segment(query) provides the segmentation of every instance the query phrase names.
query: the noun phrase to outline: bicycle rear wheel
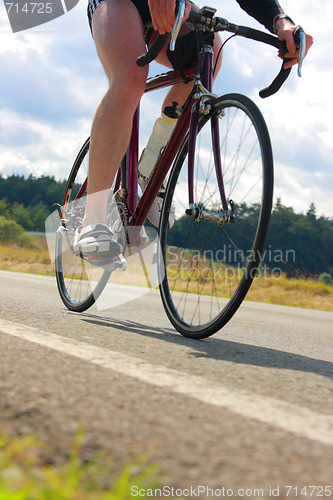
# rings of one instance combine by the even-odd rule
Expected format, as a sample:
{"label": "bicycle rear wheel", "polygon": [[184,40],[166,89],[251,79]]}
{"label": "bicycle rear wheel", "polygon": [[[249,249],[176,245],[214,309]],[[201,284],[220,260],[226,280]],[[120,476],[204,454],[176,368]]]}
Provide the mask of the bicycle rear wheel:
{"label": "bicycle rear wheel", "polygon": [[111,273],[101,268],[93,266],[88,262],[80,258],[73,253],[71,248],[73,241],[75,230],[81,223],[85,211],[86,195],[86,187],[88,172],[89,146],[90,141],[87,139],[80,151],[74,163],[66,185],[63,204],[62,206],[64,210],[62,215],[66,220],[65,227],[65,231],[57,233],[56,244],[56,257],[55,262],[57,283],[60,296],[63,302],[68,309],[76,312],[83,312],[93,305],[103,290],[107,283]]}
{"label": "bicycle rear wheel", "polygon": [[[160,232],[162,255],[160,267],[164,276],[160,286],[161,297],[166,313],[174,327],[185,336],[198,339],[212,335],[227,323],[241,304],[257,272],[268,229],[272,204],[273,188],[273,160],[270,140],[267,128],[259,109],[250,99],[238,94],[228,94],[213,101],[211,114],[199,118],[195,155],[194,178],[194,209],[191,216],[184,211],[188,208],[188,135],[184,140],[176,158],[169,180],[161,217]],[[220,150],[224,187],[227,201],[233,200],[235,211],[235,223],[221,223],[222,203],[212,148],[212,121],[218,116]],[[171,204],[176,210],[176,224],[169,230],[168,221]],[[204,217],[204,213],[211,215]]]}

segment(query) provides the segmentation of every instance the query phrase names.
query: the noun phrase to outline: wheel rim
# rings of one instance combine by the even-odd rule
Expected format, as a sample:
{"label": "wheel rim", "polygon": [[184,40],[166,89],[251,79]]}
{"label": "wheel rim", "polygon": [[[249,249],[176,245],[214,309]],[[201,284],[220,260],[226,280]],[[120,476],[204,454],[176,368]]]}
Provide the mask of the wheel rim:
{"label": "wheel rim", "polygon": [[[220,226],[216,223],[204,220],[196,221],[190,216],[184,215],[188,198],[187,191],[187,144],[186,140],[176,160],[169,184],[169,189],[162,217],[161,242],[166,269],[166,277],[161,286],[161,292],[166,311],[173,324],[181,333],[202,336],[213,333],[229,319],[244,298],[257,268],[257,253],[262,251],[267,230],[272,200],[272,159],[268,132],[259,111],[248,109],[249,101],[229,98],[220,103],[217,109],[224,112],[219,120],[222,167],[227,201],[231,199],[235,202],[236,223]],[[194,181],[195,207],[203,207],[208,211],[220,211],[222,206],[215,172],[211,142],[211,122],[202,117],[196,147]],[[170,229],[164,224],[171,201],[175,205],[177,221],[174,227]]]}
{"label": "wheel rim", "polygon": [[84,187],[88,174],[89,150],[89,139],[84,145],[81,150],[74,165],[66,188],[63,207],[64,209],[63,217],[71,219],[66,225],[67,232],[65,235],[57,237],[56,248],[56,271],[57,281],[62,300],[69,309],[78,310],[83,310],[91,306],[100,294],[108,280],[110,273],[101,268],[92,265],[88,262],[76,256],[72,251],[72,246],[75,230],[79,226],[85,210],[85,191]]}

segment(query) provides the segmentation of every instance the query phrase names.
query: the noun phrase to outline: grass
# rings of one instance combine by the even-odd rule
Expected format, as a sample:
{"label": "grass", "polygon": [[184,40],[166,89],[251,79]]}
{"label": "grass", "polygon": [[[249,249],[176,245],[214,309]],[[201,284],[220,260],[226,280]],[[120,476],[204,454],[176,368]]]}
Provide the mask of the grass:
{"label": "grass", "polygon": [[[287,278],[285,274],[272,276],[262,268],[258,277],[255,278],[246,297],[246,300],[288,306],[321,310],[333,312],[333,286],[312,278]],[[218,263],[214,273],[209,262],[204,259],[198,261],[188,258],[184,264],[172,260],[168,275],[170,281],[174,280],[174,285],[170,287],[175,291],[188,291],[192,293],[216,294],[221,297],[229,298],[238,285],[243,275],[242,270],[229,268]]]}
{"label": "grass", "polygon": [[320,310],[333,312],[333,286],[310,279],[299,278],[289,279],[284,276],[277,278],[270,277],[255,279],[247,295],[246,300],[304,308]]}
{"label": "grass", "polygon": [[24,248],[17,245],[0,245],[0,269],[3,270],[45,275],[54,276],[56,275],[51,263],[46,241],[45,237],[34,237],[37,248]]}
{"label": "grass", "polygon": [[[256,278],[253,282],[245,300],[295,307],[314,309],[333,312],[333,286],[327,285],[320,283],[313,279],[289,279],[284,276],[277,278],[271,277],[266,277]],[[207,284],[199,284],[195,281],[188,286],[185,279],[182,289],[179,281],[174,289],[176,291],[181,291],[185,288],[192,293],[198,293],[198,289],[204,293],[211,294],[211,281],[208,276]],[[220,284],[214,283],[219,296],[228,298],[230,296],[228,286],[223,282]],[[238,282],[235,281],[232,285],[234,290]]]}
{"label": "grass", "polygon": [[[83,439],[83,432],[78,432],[68,459],[61,465],[55,465],[45,462],[43,454],[46,444],[33,436],[17,437],[13,438],[0,434],[0,500],[126,500],[131,498],[131,488],[135,486],[144,492],[159,487],[161,483],[159,468],[154,464],[147,464],[147,460],[141,457],[124,467],[118,477],[111,480],[112,474],[109,464],[112,463],[112,459],[104,454],[98,454],[88,462],[84,462],[80,456]],[[139,498],[147,498],[146,494]]]}
{"label": "grass", "polygon": [[[287,279],[285,275],[277,277],[265,276],[255,279],[247,295],[246,300],[297,307],[314,309],[328,311],[333,311],[333,286],[308,278]],[[39,248],[35,249],[30,249],[20,248],[16,245],[12,246],[8,245],[0,245],[0,269],[5,270],[36,274],[41,274],[51,276],[55,275],[50,259],[45,238],[41,237],[35,237]],[[134,265],[125,273],[118,272],[113,275],[113,282],[139,285],[146,286],[146,281],[141,270],[136,270],[135,265]],[[228,291],[223,279],[221,276],[221,283],[215,283],[219,290],[222,296]],[[190,285],[194,287],[193,292],[197,292],[197,286],[194,281]],[[206,292],[210,293],[208,284]],[[188,276],[184,276],[186,283]]]}

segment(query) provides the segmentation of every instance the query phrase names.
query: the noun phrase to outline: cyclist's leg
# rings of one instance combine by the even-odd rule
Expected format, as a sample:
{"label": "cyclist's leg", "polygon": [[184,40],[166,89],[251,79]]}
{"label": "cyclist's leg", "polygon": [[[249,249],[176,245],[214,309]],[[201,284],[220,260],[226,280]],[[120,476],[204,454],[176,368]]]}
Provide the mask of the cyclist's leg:
{"label": "cyclist's leg", "polygon": [[[178,102],[180,107],[182,106],[189,94],[191,87],[187,84],[181,82],[172,86],[169,91],[163,103],[163,110],[165,106],[171,106],[173,102]],[[214,42],[214,63],[215,65],[216,58],[222,43],[219,35],[216,34]],[[166,53],[163,53],[161,59],[163,58],[163,62],[160,63],[170,67],[171,67],[170,63],[167,57]],[[220,69],[221,65],[221,57],[219,59],[216,66],[216,70],[214,75],[214,79],[215,79]]]}
{"label": "cyclist's leg", "polygon": [[92,31],[98,54],[109,82],[109,87],[96,112],[93,121],[91,134],[87,207],[82,227],[98,222],[106,223],[106,208],[109,189],[126,150],[130,137],[133,115],[145,87],[148,68],[139,68],[136,63],[137,57],[145,52],[145,45],[141,18],[136,8],[130,0],[104,0],[99,5],[93,15],[92,22]]}
{"label": "cyclist's leg", "polygon": [[[162,105],[162,110],[167,106],[171,106],[174,102],[178,102],[178,108],[182,106],[186,100],[192,87],[191,86],[181,82],[172,86],[169,91]],[[148,221],[155,226],[158,227],[160,218],[160,215],[164,197],[162,193],[165,188],[165,182],[161,187],[160,192],[153,202],[147,217]],[[157,58],[157,62],[167,67],[172,68],[171,64],[166,53],[167,43],[165,47]],[[221,46],[221,41],[219,35],[216,35],[214,42],[214,65]],[[139,183],[143,191],[144,191],[147,184],[147,180],[150,174],[145,173],[145,178],[141,175]],[[175,218],[172,212],[173,208],[170,211],[169,224],[171,228],[174,223]],[[157,32],[153,32],[150,38],[149,44],[151,45],[157,36]],[[189,32],[189,29],[183,26],[179,35],[182,36]],[[216,65],[215,78],[220,68],[220,59]],[[194,5],[192,10],[198,10],[198,8]]]}
{"label": "cyclist's leg", "polygon": [[[172,86],[169,91],[163,103],[163,110],[165,106],[171,106],[174,101],[179,103],[179,106],[182,106],[188,96],[191,87],[186,84],[181,82]],[[167,67],[172,68],[171,64],[167,56],[166,52],[167,44],[166,46],[157,58],[157,62]],[[213,50],[214,50],[214,64],[216,63],[216,59],[219,53],[222,43],[221,38],[217,32],[215,35]],[[221,58],[220,56],[217,62],[214,78],[216,78],[221,66]],[[180,37],[186,34],[190,31],[186,26],[183,26],[180,33]],[[150,44],[153,42],[157,35],[154,31],[150,39]],[[192,10],[198,11],[200,9],[196,5],[192,5]]]}

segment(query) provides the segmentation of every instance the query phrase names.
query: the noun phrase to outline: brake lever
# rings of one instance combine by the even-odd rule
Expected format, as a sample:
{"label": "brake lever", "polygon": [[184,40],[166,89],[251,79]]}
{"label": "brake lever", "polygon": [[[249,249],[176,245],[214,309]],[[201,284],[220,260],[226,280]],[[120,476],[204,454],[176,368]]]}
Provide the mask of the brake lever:
{"label": "brake lever", "polygon": [[[151,46],[147,52],[139,57],[136,62],[138,66],[142,67],[147,65],[155,59],[163,48],[169,36],[169,33],[165,33],[164,35],[158,34],[156,38]],[[170,50],[175,50],[175,43],[182,25],[183,20],[185,12],[186,4],[186,0],[178,0],[178,11],[174,27],[173,28],[171,34]]]}
{"label": "brake lever", "polygon": [[[297,71],[298,77],[302,77],[302,72],[301,72],[306,50],[306,35],[303,29],[299,24],[295,29],[294,34],[294,39],[297,51],[298,49],[299,51],[298,62],[298,66]],[[286,47],[284,51],[287,51]],[[286,61],[288,60],[287,58]]]}
{"label": "brake lever", "polygon": [[297,73],[299,77],[302,77],[302,67],[305,56],[306,48],[306,35],[303,29],[299,26],[298,26],[295,31],[295,35],[294,35],[297,48],[299,49],[298,66]]}
{"label": "brake lever", "polygon": [[171,34],[171,39],[170,44],[169,46],[171,51],[175,51],[176,43],[183,21],[184,16],[185,14],[186,4],[186,0],[178,0],[178,11],[175,23],[172,29]]}

